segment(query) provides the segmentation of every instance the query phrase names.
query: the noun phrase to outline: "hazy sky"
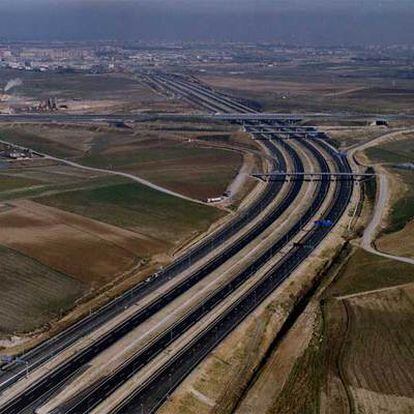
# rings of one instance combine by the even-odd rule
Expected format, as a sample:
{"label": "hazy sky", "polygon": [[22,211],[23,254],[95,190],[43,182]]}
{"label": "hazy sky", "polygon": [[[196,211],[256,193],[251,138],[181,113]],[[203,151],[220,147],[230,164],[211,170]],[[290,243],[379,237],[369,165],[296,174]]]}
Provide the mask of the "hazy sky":
{"label": "hazy sky", "polygon": [[277,41],[293,44],[360,44],[395,43],[414,44],[414,0],[12,0],[0,0],[0,37],[10,39],[55,40],[107,39],[178,40]]}

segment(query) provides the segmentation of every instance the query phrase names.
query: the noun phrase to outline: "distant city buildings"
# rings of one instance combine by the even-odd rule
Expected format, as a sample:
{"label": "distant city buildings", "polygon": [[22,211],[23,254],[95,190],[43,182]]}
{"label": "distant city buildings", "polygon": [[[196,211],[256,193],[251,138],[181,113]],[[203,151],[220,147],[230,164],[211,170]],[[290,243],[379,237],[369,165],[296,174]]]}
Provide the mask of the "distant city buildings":
{"label": "distant city buildings", "polygon": [[332,48],[298,47],[267,43],[260,44],[240,43],[182,43],[106,42],[89,43],[85,42],[73,43],[34,43],[15,42],[0,44],[0,68],[27,71],[84,71],[92,73],[115,72],[133,72],[139,70],[163,68],[184,68],[191,64],[192,68],[204,73],[210,71],[213,64],[220,64],[223,69],[234,64],[242,63],[266,70],[276,70],[279,65],[287,62],[313,59],[317,63],[328,56],[337,59],[339,64],[342,60],[355,59],[370,59],[371,55],[384,60],[395,59],[400,56],[414,55],[414,47],[408,50],[406,46],[397,46],[377,48]]}

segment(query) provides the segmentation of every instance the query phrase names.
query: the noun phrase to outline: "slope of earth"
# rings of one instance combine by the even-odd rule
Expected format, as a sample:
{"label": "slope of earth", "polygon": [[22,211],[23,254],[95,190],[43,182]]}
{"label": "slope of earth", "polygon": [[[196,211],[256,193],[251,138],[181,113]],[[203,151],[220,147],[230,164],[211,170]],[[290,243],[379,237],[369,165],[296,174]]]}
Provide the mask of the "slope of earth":
{"label": "slope of earth", "polygon": [[370,148],[366,151],[366,155],[372,162],[384,165],[391,178],[391,207],[387,219],[386,227],[383,233],[375,243],[378,249],[387,253],[404,256],[414,257],[414,236],[412,231],[414,215],[414,169],[402,169],[403,164],[414,164],[414,134],[408,134],[401,140],[388,142],[377,147]]}

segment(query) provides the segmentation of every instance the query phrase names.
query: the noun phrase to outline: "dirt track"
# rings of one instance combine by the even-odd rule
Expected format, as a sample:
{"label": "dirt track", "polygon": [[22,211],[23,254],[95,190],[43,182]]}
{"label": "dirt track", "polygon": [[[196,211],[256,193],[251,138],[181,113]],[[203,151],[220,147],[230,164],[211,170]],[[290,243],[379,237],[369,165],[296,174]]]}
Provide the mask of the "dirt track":
{"label": "dirt track", "polygon": [[[367,251],[378,255],[384,257],[411,264],[414,264],[414,259],[387,254],[379,251],[372,245],[387,212],[390,199],[389,183],[385,171],[381,169],[382,173],[377,181],[378,191],[373,218],[365,229],[361,243],[361,247]],[[351,148],[350,152],[350,156],[354,157],[357,152],[363,151],[373,146],[379,145],[390,140],[402,138],[405,133],[414,132],[414,129],[407,129],[407,130],[395,132],[381,136],[363,144]]]}

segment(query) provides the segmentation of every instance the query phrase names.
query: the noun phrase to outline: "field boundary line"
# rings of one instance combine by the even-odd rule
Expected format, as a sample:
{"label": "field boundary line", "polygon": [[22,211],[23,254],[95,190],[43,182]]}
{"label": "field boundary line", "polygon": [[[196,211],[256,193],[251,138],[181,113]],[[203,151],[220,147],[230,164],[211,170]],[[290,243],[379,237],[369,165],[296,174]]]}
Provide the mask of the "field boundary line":
{"label": "field boundary line", "polygon": [[336,295],[335,299],[340,300],[348,299],[361,296],[378,293],[391,290],[412,286],[414,286],[414,282],[407,282],[409,283],[400,284],[392,286],[365,291],[347,295],[337,296]]}

